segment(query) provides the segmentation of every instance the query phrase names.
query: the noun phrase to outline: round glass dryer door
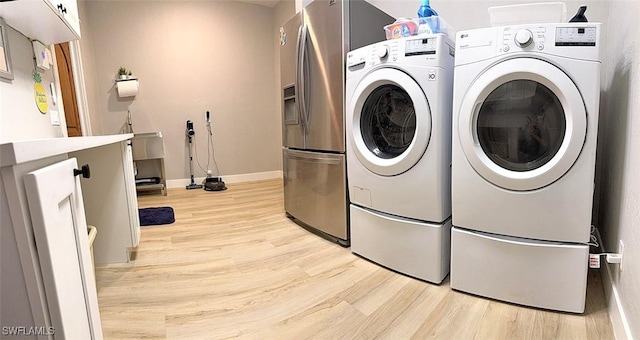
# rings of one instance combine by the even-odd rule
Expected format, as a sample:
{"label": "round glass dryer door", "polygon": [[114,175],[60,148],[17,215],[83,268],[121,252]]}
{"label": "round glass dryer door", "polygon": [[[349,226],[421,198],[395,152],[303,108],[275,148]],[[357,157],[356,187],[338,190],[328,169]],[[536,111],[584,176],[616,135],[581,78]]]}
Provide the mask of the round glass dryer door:
{"label": "round glass dryer door", "polygon": [[470,87],[461,104],[459,115],[458,130],[461,145],[467,159],[478,174],[491,183],[509,190],[534,190],[549,185],[563,176],[577,160],[586,137],[587,119],[583,100],[575,85],[565,73],[547,62],[530,58],[517,58],[499,63],[486,70]]}
{"label": "round glass dryer door", "polygon": [[563,141],[566,127],[565,113],[557,97],[549,88],[535,81],[519,79],[507,82],[499,86],[491,92],[479,108],[477,122],[477,133],[480,146],[489,159],[503,168],[513,171],[530,171],[541,167],[549,162],[557,153]]}
{"label": "round glass dryer door", "polygon": [[428,146],[431,128],[431,117],[427,100],[420,86],[408,75],[398,70],[389,68],[381,68],[364,77],[355,90],[351,105],[348,109],[352,116],[349,124],[352,132],[349,136],[354,147],[354,151],[359,161],[369,170],[379,175],[388,176],[397,175],[407,171],[419,161]]}

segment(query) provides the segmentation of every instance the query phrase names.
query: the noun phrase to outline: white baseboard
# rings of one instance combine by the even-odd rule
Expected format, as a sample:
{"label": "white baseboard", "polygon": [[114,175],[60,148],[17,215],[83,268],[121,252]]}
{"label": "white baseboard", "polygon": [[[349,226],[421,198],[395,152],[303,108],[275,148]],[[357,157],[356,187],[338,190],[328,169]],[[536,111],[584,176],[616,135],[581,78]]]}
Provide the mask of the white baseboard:
{"label": "white baseboard", "polygon": [[616,340],[633,340],[628,322],[622,306],[621,302],[612,274],[613,269],[610,267],[617,265],[604,262],[603,260],[604,266],[601,270],[601,274],[603,279],[603,283],[609,316],[611,321],[614,334]]}
{"label": "white baseboard", "polygon": [[[614,279],[613,278],[613,273],[615,273],[617,264],[613,264],[602,261],[604,265],[600,270],[602,278],[605,295],[605,299],[609,316],[614,334],[615,340],[633,340],[633,339],[627,318],[624,312]],[[603,243],[598,230],[596,227],[596,234],[599,244],[603,247]],[[604,247],[601,248],[604,253]]]}
{"label": "white baseboard", "polygon": [[[226,183],[235,183],[255,181],[283,178],[283,172],[279,170],[277,171],[269,171],[265,172],[244,174],[232,175],[225,175],[221,176],[222,180]],[[190,184],[190,179],[177,179],[175,180],[167,180],[167,188],[183,188]],[[204,177],[199,177],[194,179],[195,184],[202,184]]]}

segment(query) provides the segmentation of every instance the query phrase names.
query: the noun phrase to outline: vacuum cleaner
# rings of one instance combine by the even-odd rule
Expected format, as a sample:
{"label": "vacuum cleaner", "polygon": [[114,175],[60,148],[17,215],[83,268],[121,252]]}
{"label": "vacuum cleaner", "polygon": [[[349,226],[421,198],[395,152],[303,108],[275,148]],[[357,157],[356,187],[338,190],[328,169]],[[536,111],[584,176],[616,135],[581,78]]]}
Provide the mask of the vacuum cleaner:
{"label": "vacuum cleaner", "polygon": [[220,177],[215,177],[208,173],[207,178],[206,177],[203,183],[204,183],[204,190],[209,191],[222,191],[227,189],[227,188],[225,184]]}
{"label": "vacuum cleaner", "polygon": [[186,186],[186,190],[198,189],[202,189],[203,186],[195,183],[194,178],[193,163],[192,150],[193,146],[192,145],[192,141],[195,135],[195,132],[193,128],[193,123],[191,120],[187,120],[186,125],[186,134],[188,138],[189,146],[189,154],[190,176],[190,180],[191,180],[190,184]]}
{"label": "vacuum cleaner", "polygon": [[213,176],[213,172],[209,168],[209,160],[212,159],[216,170],[216,173],[219,174],[219,172],[215,158],[212,136],[211,119],[210,112],[206,110],[205,119],[206,123],[208,132],[208,149],[207,172],[207,176],[203,182],[204,190],[209,191],[222,191],[227,189],[226,185],[219,176]]}

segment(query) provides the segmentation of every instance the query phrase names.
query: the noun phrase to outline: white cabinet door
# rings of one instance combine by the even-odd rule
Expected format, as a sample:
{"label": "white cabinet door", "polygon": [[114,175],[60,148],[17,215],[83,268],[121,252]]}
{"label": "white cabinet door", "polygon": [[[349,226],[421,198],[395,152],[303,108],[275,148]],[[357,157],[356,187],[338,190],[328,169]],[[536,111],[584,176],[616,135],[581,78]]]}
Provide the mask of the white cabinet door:
{"label": "white cabinet door", "polygon": [[78,9],[77,0],[49,0],[54,6],[57,10],[59,15],[71,30],[74,33],[80,38],[80,23]]}
{"label": "white cabinet door", "polygon": [[80,23],[78,15],[77,0],[18,0],[16,1],[0,1],[0,16],[12,27],[31,39],[38,40],[46,45],[77,40],[81,38],[80,27]]}
{"label": "white cabinet door", "polygon": [[42,272],[49,312],[56,339],[102,339],[102,333],[94,274],[92,265],[79,175],[75,176],[73,170],[78,167],[75,157],[29,173],[23,176],[36,244]]}
{"label": "white cabinet door", "polygon": [[137,247],[140,239],[140,224],[138,210],[136,189],[135,186],[135,176],[133,168],[133,160],[131,143],[130,141],[125,144],[123,144],[124,150],[123,149],[124,157],[123,163],[124,169],[126,194],[130,213],[129,212],[130,220],[130,225],[132,241],[132,247]]}

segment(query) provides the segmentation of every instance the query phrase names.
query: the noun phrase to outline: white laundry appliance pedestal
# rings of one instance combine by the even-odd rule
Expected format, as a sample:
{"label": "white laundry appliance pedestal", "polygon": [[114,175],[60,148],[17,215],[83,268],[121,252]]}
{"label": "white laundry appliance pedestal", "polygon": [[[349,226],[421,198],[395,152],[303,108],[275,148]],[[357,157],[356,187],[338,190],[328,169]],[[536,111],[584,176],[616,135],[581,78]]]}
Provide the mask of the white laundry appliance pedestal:
{"label": "white laundry appliance pedestal", "polygon": [[452,252],[451,257],[451,266],[456,269],[451,273],[450,282],[453,289],[523,305],[548,309],[582,313],[585,307],[589,246],[582,244],[563,244],[555,242],[529,240],[470,231],[453,226],[451,233]]}
{"label": "white laundry appliance pedestal", "polygon": [[443,224],[435,224],[403,218],[351,205],[350,212],[352,217],[351,228],[352,239],[351,250],[355,253],[388,268],[419,279],[440,284],[449,273],[451,219],[446,220]]}

